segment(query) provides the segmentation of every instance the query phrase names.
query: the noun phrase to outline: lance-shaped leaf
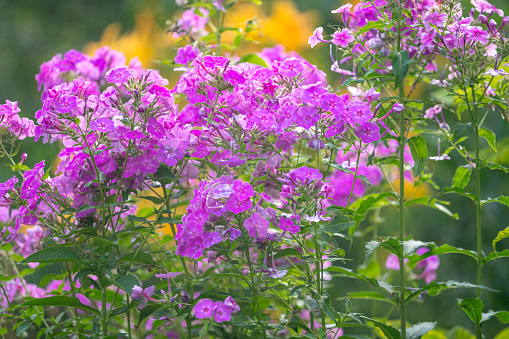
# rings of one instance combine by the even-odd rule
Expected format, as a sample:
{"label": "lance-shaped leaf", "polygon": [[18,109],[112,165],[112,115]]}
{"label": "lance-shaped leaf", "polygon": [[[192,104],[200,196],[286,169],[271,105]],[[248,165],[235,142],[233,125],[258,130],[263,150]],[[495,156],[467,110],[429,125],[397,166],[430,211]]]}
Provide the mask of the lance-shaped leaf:
{"label": "lance-shaped leaf", "polygon": [[467,282],[460,282],[451,280],[446,282],[434,282],[434,281],[420,289],[412,291],[406,300],[410,300],[415,297],[426,291],[431,294],[438,294],[440,291],[448,289],[467,288],[480,288],[492,292],[497,292],[497,291],[488,287],[481,285],[477,285]]}
{"label": "lance-shaped leaf", "polygon": [[434,329],[437,323],[438,322],[423,322],[415,325],[407,329],[406,338],[409,339],[418,339],[422,337],[425,334],[429,332]]}
{"label": "lance-shaped leaf", "polygon": [[486,313],[482,313],[482,317],[481,322],[483,322],[495,316],[504,324],[508,324],[509,322],[509,312],[507,311],[493,311],[491,310]]}
{"label": "lance-shaped leaf", "polygon": [[452,245],[445,244],[437,248],[434,243],[428,243],[427,246],[431,250],[421,255],[413,255],[409,257],[409,261],[408,266],[412,267],[419,262],[429,257],[434,255],[438,255],[454,253],[466,255],[473,258],[473,259],[477,259],[477,252],[473,251],[451,246]]}
{"label": "lance-shaped leaf", "polygon": [[395,90],[399,88],[403,81],[407,73],[408,73],[409,65],[408,61],[410,60],[409,52],[405,50],[400,52],[396,52],[394,57],[392,61],[392,65],[393,73],[395,77]]}
{"label": "lance-shaped leaf", "polygon": [[391,326],[385,324],[373,319],[363,316],[360,317],[363,318],[374,324],[374,326],[380,328],[380,329],[386,337],[388,339],[401,339],[401,333],[395,328]]}
{"label": "lance-shaped leaf", "polygon": [[484,306],[482,300],[479,298],[468,298],[466,299],[457,299],[457,303],[460,307],[469,317],[475,324],[479,324],[481,322],[482,318],[482,310]]}
{"label": "lance-shaped leaf", "polygon": [[480,129],[479,130],[479,136],[485,139],[493,150],[496,152],[497,152],[496,145],[496,136],[492,130],[482,128]]}
{"label": "lance-shaped leaf", "polygon": [[33,262],[45,263],[50,262],[68,262],[83,263],[79,257],[70,247],[62,246],[56,246],[47,248],[34,253],[30,255],[19,263],[23,264]]}
{"label": "lance-shaped leaf", "polygon": [[99,311],[81,303],[77,297],[57,296],[53,296],[51,297],[39,298],[30,300],[21,305],[24,306],[60,306],[76,308],[86,311],[89,311],[95,314],[99,315]]}
{"label": "lance-shaped leaf", "polygon": [[509,237],[509,226],[503,230],[498,233],[497,237],[493,240],[492,244],[494,252],[496,253],[496,244],[500,241],[504,239]]}
{"label": "lance-shaped leaf", "polygon": [[397,195],[390,192],[383,192],[385,193],[367,195],[360,199],[355,202],[351,207],[352,209],[356,208],[356,213],[354,217],[355,225],[350,228],[349,232],[349,236],[352,237],[356,229],[361,221],[365,219],[369,210],[378,204],[382,200],[388,197],[393,197],[397,199]]}
{"label": "lance-shaped leaf", "polygon": [[425,139],[420,136],[415,136],[408,139],[408,144],[410,148],[412,156],[414,160],[413,172],[413,176],[419,176],[424,169],[426,162],[428,158],[428,153]]}
{"label": "lance-shaped leaf", "polygon": [[451,186],[455,188],[457,188],[464,189],[467,185],[470,179],[471,171],[471,169],[464,166],[459,166],[456,170],[454,177],[453,177]]}

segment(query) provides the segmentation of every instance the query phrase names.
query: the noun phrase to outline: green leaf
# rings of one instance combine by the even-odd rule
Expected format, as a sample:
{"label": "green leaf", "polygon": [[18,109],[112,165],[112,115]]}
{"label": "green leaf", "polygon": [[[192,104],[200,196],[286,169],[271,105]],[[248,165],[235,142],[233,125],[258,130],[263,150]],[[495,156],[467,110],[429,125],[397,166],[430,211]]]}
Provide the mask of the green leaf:
{"label": "green leaf", "polygon": [[495,146],[496,140],[496,135],[491,130],[482,128],[480,129],[479,130],[479,136],[484,138],[488,143],[492,149],[496,152],[497,152],[496,145]]}
{"label": "green leaf", "polygon": [[503,230],[498,233],[497,237],[493,240],[492,244],[494,252],[496,253],[496,244],[500,241],[504,239],[509,237],[509,226]]}
{"label": "green leaf", "polygon": [[30,255],[19,263],[23,264],[33,262],[45,263],[46,262],[69,262],[84,263],[75,252],[71,248],[63,246],[55,246],[53,247],[47,248],[40,251],[34,253]]}
{"label": "green leaf", "polygon": [[357,207],[355,218],[354,216],[355,225],[350,228],[349,232],[349,236],[352,237],[356,229],[361,221],[365,219],[369,210],[373,207],[381,200],[389,196],[393,197],[397,199],[396,195],[390,192],[383,192],[385,193],[367,195],[359,199],[352,204],[351,208]]}
{"label": "green leaf", "polygon": [[494,252],[490,253],[487,257],[483,258],[483,264],[485,264],[489,261],[495,259],[497,259],[503,257],[509,257],[509,249],[507,249],[500,252]]}
{"label": "green leaf", "polygon": [[422,337],[425,334],[429,332],[434,329],[437,323],[438,322],[422,322],[424,323],[419,323],[407,329],[406,339],[418,339]]}
{"label": "green leaf", "polygon": [[453,140],[457,140],[460,136],[462,134],[467,131],[471,131],[473,128],[473,127],[472,123],[456,123],[453,134]]}
{"label": "green leaf", "polygon": [[309,294],[305,294],[304,297],[304,302],[308,310],[314,314],[315,316],[319,317],[321,316],[321,312],[320,307],[317,300],[314,298]]}
{"label": "green leaf", "polygon": [[238,64],[243,63],[247,63],[256,64],[264,67],[268,67],[266,63],[262,58],[257,55],[253,53],[249,53],[241,57],[241,59],[236,63]]}
{"label": "green leaf", "polygon": [[91,312],[95,314],[99,315],[99,311],[81,303],[79,299],[75,297],[57,296],[53,296],[51,297],[39,298],[30,300],[21,305],[24,306],[55,306],[72,307]]}
{"label": "green leaf", "polygon": [[491,310],[486,313],[482,313],[482,317],[481,322],[488,320],[494,316],[495,316],[504,324],[508,324],[509,322],[509,312],[507,311],[498,311],[496,312]]}
{"label": "green leaf", "polygon": [[363,318],[373,323],[375,327],[381,328],[380,329],[386,337],[388,339],[401,339],[401,335],[399,331],[395,328],[391,326],[385,324],[373,319],[363,316],[360,317]]}
{"label": "green leaf", "polygon": [[478,288],[492,292],[497,292],[497,291],[488,287],[481,285],[477,285],[467,282],[460,282],[452,280],[445,282],[436,282],[434,281],[420,289],[414,290],[407,298],[407,300],[411,300],[413,297],[417,296],[426,291],[431,294],[436,294],[442,290],[448,289],[465,288]]}
{"label": "green leaf", "polygon": [[386,23],[379,21],[369,21],[369,23],[360,28],[357,32],[358,34],[362,34],[367,32],[372,29],[379,29],[386,28]]}
{"label": "green leaf", "polygon": [[426,205],[427,206],[437,210],[459,221],[459,217],[457,213],[452,213],[446,206],[445,208],[444,204],[450,205],[450,202],[438,200],[439,199],[433,198],[429,199],[428,197],[424,196],[422,196],[409,201],[405,202],[405,206],[416,204]]}
{"label": "green leaf", "polygon": [[127,254],[118,259],[117,262],[135,262],[150,265],[154,264],[153,258],[152,257],[149,253],[143,252],[142,253],[141,251],[137,253],[133,252]]}
{"label": "green leaf", "polygon": [[407,61],[410,60],[409,52],[406,50],[400,52],[396,52],[394,57],[392,61],[393,74],[395,75],[395,85],[394,90],[398,89],[405,77],[408,71],[409,67]]}
{"label": "green leaf", "polygon": [[335,233],[339,233],[347,229],[348,229],[355,224],[355,222],[351,220],[351,219],[344,215],[336,215],[333,221],[332,221],[321,229],[324,230],[322,231],[333,234]]}
{"label": "green leaf", "polygon": [[452,187],[458,188],[462,189],[466,187],[470,179],[471,169],[464,166],[459,166],[456,170],[455,174],[452,180]]}
{"label": "green leaf", "polygon": [[448,194],[453,193],[470,198],[472,201],[477,202],[477,197],[475,194],[466,192],[462,189],[457,187],[447,187],[442,190],[443,191],[436,193],[432,198],[431,196],[430,201],[436,196]]}
{"label": "green leaf", "polygon": [[129,222],[130,221],[134,221],[139,222],[146,223],[148,222],[146,218],[138,216],[130,215],[128,217]]}
{"label": "green leaf", "polygon": [[481,322],[482,318],[482,310],[484,306],[482,300],[479,298],[468,298],[466,299],[457,299],[457,303],[475,324],[479,324]]}
{"label": "green leaf", "polygon": [[133,287],[136,285],[141,287],[141,285],[137,278],[130,274],[126,274],[126,275],[118,277],[115,279],[116,283],[119,287],[130,295],[132,294]]}
{"label": "green leaf", "polygon": [[395,238],[388,238],[388,239],[381,241],[370,241],[366,243],[365,248],[366,246],[366,250],[365,263],[366,263],[369,257],[374,251],[377,247],[381,246],[385,248],[390,252],[395,255],[399,257],[401,257],[401,249],[399,241]]}
{"label": "green leaf", "polygon": [[277,259],[288,256],[295,256],[302,257],[302,254],[297,249],[291,248],[285,248],[278,252],[274,257],[276,259]]}
{"label": "green leaf", "polygon": [[486,200],[481,200],[481,205],[483,206],[491,202],[497,202],[505,205],[509,207],[509,196],[500,196],[496,198],[490,198]]}
{"label": "green leaf", "polygon": [[370,283],[375,286],[379,287],[379,284],[376,279],[373,279],[360,274],[356,273],[349,269],[337,266],[333,266],[326,268],[325,271],[330,272],[342,273],[340,274],[342,275],[340,276],[353,278],[365,281]]}
{"label": "green leaf", "polygon": [[427,252],[421,255],[413,255],[409,257],[409,261],[408,266],[412,267],[420,261],[434,255],[439,255],[452,253],[463,254],[469,256],[474,259],[477,259],[477,253],[474,251],[468,250],[461,248],[450,246],[452,245],[445,244],[439,247],[432,243],[429,243],[428,247],[431,247],[430,251]]}
{"label": "green leaf", "polygon": [[32,321],[27,321],[20,323],[16,328],[16,335],[19,336],[23,333],[30,328],[33,323]]}
{"label": "green leaf", "polygon": [[168,167],[164,166],[159,166],[155,174],[154,175],[154,179],[159,180],[168,179],[172,180],[172,181],[176,179],[176,177],[174,173]]}
{"label": "green leaf", "polygon": [[425,139],[420,136],[415,136],[408,139],[408,144],[410,148],[412,156],[414,160],[413,172],[413,176],[415,177],[419,176],[424,169],[426,162],[428,158],[428,153]]}
{"label": "green leaf", "polygon": [[95,239],[94,237],[94,247],[96,247],[98,249],[99,253],[106,252],[110,252],[111,248],[116,244],[114,242],[104,239],[96,237]]}
{"label": "green leaf", "polygon": [[397,303],[396,299],[391,299],[386,297],[382,294],[377,292],[368,291],[365,291],[361,292],[353,292],[348,294],[348,298],[353,299],[357,299],[374,300],[381,301],[393,304]]}

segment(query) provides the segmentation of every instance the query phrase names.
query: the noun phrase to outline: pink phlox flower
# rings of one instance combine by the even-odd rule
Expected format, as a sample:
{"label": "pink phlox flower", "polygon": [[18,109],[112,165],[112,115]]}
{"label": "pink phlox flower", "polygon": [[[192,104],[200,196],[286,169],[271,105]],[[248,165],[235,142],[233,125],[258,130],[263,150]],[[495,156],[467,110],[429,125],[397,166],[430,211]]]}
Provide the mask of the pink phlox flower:
{"label": "pink phlox flower", "polygon": [[234,314],[239,312],[241,308],[240,307],[231,296],[229,296],[224,300],[224,304],[230,308],[232,312],[230,313]]}
{"label": "pink phlox flower", "polygon": [[380,129],[379,125],[377,123],[370,121],[368,121],[363,124],[355,127],[355,135],[361,139],[364,143],[370,143],[374,141],[376,141],[380,139],[380,132],[379,134]]}
{"label": "pink phlox flower", "polygon": [[221,301],[217,301],[214,306],[214,311],[213,313],[215,321],[219,323],[226,321],[230,321],[231,319],[232,309]]}
{"label": "pink phlox flower", "polygon": [[210,318],[213,314],[216,305],[215,304],[211,299],[201,299],[194,305],[193,310],[196,318],[201,319]]}
{"label": "pink phlox flower", "polygon": [[280,75],[292,78],[298,75],[302,72],[304,71],[304,66],[302,62],[302,61],[297,58],[288,58],[283,61],[279,67],[278,71]]}
{"label": "pink phlox flower", "polygon": [[92,131],[105,132],[110,132],[114,130],[114,123],[111,119],[107,118],[100,118],[90,123],[90,128]]}
{"label": "pink phlox flower", "polygon": [[264,239],[267,235],[267,231],[269,227],[269,221],[261,217],[260,213],[254,212],[249,218],[244,221],[244,227],[248,232],[251,237]]}
{"label": "pink phlox flower", "polygon": [[295,235],[296,234],[300,231],[300,227],[294,220],[290,218],[280,217],[279,221],[279,225],[280,229],[284,232],[289,232]]}
{"label": "pink phlox flower", "polygon": [[503,10],[499,9],[497,9],[494,5],[490,3],[486,0],[471,0],[471,3],[475,9],[476,10],[480,13],[485,13],[490,14],[495,11],[498,14],[503,18],[504,14]]}
{"label": "pink phlox flower", "polygon": [[132,289],[132,293],[131,297],[137,301],[140,305],[139,304],[138,309],[142,309],[147,305],[148,301],[157,302],[159,301],[151,297],[154,293],[155,291],[155,287],[154,285],[147,287],[149,288],[144,289],[140,286],[134,285]]}
{"label": "pink phlox flower", "polygon": [[230,195],[229,199],[226,203],[226,205],[225,205],[227,209],[235,214],[238,214],[244,211],[246,211],[252,208],[252,203],[250,198],[244,199],[246,200],[241,200],[237,194],[235,193],[234,193]]}
{"label": "pink phlox flower", "polygon": [[483,44],[488,44],[489,33],[485,31],[480,27],[476,26],[471,26],[466,29],[466,34],[468,39],[475,42],[480,42]]}
{"label": "pink phlox flower", "polygon": [[323,42],[324,42],[323,37],[323,28],[321,27],[317,27],[314,31],[312,36],[310,36],[308,40],[308,44],[310,44],[311,48],[315,47],[318,43]]}
{"label": "pink phlox flower", "polygon": [[333,34],[332,39],[332,43],[337,46],[342,46],[340,47],[346,48],[349,44],[355,40],[354,36],[352,35],[352,31],[348,29],[343,29],[338,31],[337,31]]}
{"label": "pink phlox flower", "polygon": [[106,80],[110,83],[114,83],[118,86],[122,85],[123,84],[130,78],[134,75],[134,70],[132,70],[126,67],[118,67],[108,71],[105,76],[106,76]]}

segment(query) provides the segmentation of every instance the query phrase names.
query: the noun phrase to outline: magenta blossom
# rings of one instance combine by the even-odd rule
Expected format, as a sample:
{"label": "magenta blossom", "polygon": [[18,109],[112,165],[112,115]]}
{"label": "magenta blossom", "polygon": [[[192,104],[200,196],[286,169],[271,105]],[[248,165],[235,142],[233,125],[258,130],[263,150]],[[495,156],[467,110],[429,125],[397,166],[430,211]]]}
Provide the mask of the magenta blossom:
{"label": "magenta blossom", "polygon": [[92,131],[105,132],[110,132],[114,130],[114,123],[111,119],[105,118],[100,118],[96,120],[91,122],[90,123],[90,128]]}
{"label": "magenta blossom", "polygon": [[264,239],[267,235],[267,231],[269,227],[269,221],[261,217],[260,213],[254,212],[249,218],[244,221],[244,227],[248,232],[251,237]]}
{"label": "magenta blossom", "polygon": [[214,302],[210,299],[202,299],[197,302],[193,308],[194,313],[196,318],[201,319],[210,318],[213,314],[215,306],[216,306]]}
{"label": "magenta blossom", "polygon": [[354,36],[352,35],[350,30],[348,29],[343,29],[338,31],[337,31],[333,34],[332,43],[337,46],[339,45],[340,46],[344,48],[348,46],[349,44],[355,40]]}
{"label": "magenta blossom", "polygon": [[138,309],[142,309],[147,305],[148,301],[157,302],[159,301],[154,299],[153,300],[152,295],[153,295],[155,290],[155,286],[154,285],[147,287],[149,288],[144,289],[140,286],[134,285],[132,290],[132,294],[131,297],[137,301],[140,305],[139,304]]}

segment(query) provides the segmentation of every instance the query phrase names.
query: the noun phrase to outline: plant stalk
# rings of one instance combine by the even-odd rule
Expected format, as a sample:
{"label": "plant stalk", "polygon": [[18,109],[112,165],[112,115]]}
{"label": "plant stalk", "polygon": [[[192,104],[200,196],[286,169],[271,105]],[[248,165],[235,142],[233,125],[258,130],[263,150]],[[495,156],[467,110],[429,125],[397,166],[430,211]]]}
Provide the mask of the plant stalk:
{"label": "plant stalk", "polygon": [[[477,285],[482,285],[482,236],[481,213],[481,189],[480,166],[479,134],[479,121],[478,106],[476,102],[475,91],[473,85],[471,88],[471,92],[473,100],[473,106],[475,133],[475,166],[474,170],[475,174],[476,196],[477,197],[476,204],[476,220],[477,242]],[[476,325],[476,335],[477,339],[482,339],[482,332],[479,322]],[[477,287],[477,298],[481,299],[481,288]]]}

